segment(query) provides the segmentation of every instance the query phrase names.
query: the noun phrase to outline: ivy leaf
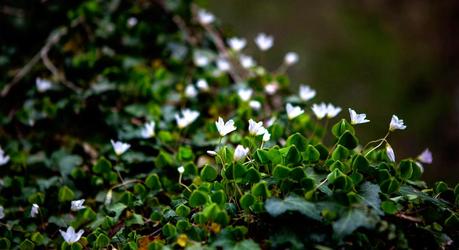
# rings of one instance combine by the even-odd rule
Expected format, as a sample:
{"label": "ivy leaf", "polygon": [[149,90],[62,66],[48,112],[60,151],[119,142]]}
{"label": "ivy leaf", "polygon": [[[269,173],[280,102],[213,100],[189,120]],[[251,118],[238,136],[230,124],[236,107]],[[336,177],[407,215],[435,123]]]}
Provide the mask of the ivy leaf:
{"label": "ivy leaf", "polygon": [[266,201],[265,206],[266,211],[272,216],[276,217],[289,211],[295,211],[300,213],[312,219],[319,221],[321,220],[320,211],[315,204],[307,201],[303,198],[298,197],[294,196],[289,196],[283,200],[276,198],[272,198]]}
{"label": "ivy leaf", "polygon": [[374,214],[368,213],[363,210],[359,209],[348,209],[341,217],[340,219],[333,223],[333,228],[336,238],[340,239],[350,234],[360,227],[364,227],[370,229],[374,227],[378,221]]}
{"label": "ivy leaf", "polygon": [[374,209],[379,215],[383,215],[383,213],[380,208],[381,204],[381,200],[379,196],[379,194],[381,191],[379,185],[374,184],[370,182],[366,182],[361,185],[361,187],[362,195],[364,199],[364,203]]}

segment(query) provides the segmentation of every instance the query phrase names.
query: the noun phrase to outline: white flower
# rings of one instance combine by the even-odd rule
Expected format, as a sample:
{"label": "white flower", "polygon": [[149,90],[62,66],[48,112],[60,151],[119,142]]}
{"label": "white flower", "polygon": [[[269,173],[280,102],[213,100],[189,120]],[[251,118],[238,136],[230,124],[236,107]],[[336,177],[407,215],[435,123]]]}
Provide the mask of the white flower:
{"label": "white flower", "polygon": [[3,219],[5,216],[4,211],[4,207],[2,206],[0,206],[0,219]]}
{"label": "white flower", "polygon": [[215,16],[211,13],[203,9],[200,9],[197,14],[198,20],[200,23],[205,25],[214,22],[215,18]]}
{"label": "white flower", "polygon": [[85,202],[85,199],[79,199],[81,200],[77,200],[71,201],[71,211],[78,211],[83,209],[86,207],[82,204]]}
{"label": "white flower", "polygon": [[267,131],[269,130],[265,129],[262,140],[265,142],[269,141],[271,137],[271,134]]}
{"label": "white flower", "polygon": [[208,154],[212,156],[216,156],[217,154],[217,152],[212,150],[208,150],[206,151],[207,153]]}
{"label": "white flower", "polygon": [[393,115],[391,119],[389,130],[392,131],[398,130],[396,129],[402,130],[406,129],[406,127],[403,120],[398,118],[396,115]]}
{"label": "white flower", "polygon": [[230,70],[231,68],[231,66],[228,60],[224,58],[218,58],[216,64],[217,62],[217,66],[220,71],[226,72]]}
{"label": "white flower", "polygon": [[263,123],[262,121],[258,122],[253,121],[255,120],[250,119],[249,121],[249,125],[248,129],[250,134],[253,135],[260,135],[264,134],[266,129],[263,127]]}
{"label": "white flower", "polygon": [[66,242],[70,244],[79,241],[84,232],[84,230],[80,230],[76,233],[73,227],[69,226],[65,232],[61,230],[59,230],[62,236]]}
{"label": "white flower", "polygon": [[127,26],[130,28],[134,27],[136,24],[137,26],[138,20],[136,17],[131,17],[129,18],[128,18],[127,22]]}
{"label": "white flower", "polygon": [[311,108],[317,118],[317,119],[321,120],[322,119],[327,115],[328,111],[327,105],[325,103],[321,103],[319,104],[313,104]]}
{"label": "white flower", "polygon": [[6,155],[4,151],[1,147],[0,145],[0,166],[7,164],[9,162],[10,158],[8,155]]}
{"label": "white flower", "polygon": [[267,127],[271,127],[273,125],[277,118],[274,116],[270,118],[270,119],[265,122],[266,126]]}
{"label": "white flower", "polygon": [[197,96],[198,95],[198,91],[196,89],[193,85],[190,84],[186,86],[185,91],[185,96],[189,98],[193,98]]}
{"label": "white flower", "polygon": [[253,100],[252,99],[249,103],[249,105],[252,109],[256,110],[260,110],[262,105],[259,101]]}
{"label": "white flower", "polygon": [[299,58],[298,54],[295,52],[289,52],[285,55],[284,60],[285,64],[289,66],[294,64],[298,62]]}
{"label": "white flower", "polygon": [[255,62],[253,58],[249,56],[245,55],[241,55],[239,59],[240,59],[240,64],[241,62],[242,67],[246,69],[254,67],[256,63]]}
{"label": "white flower", "polygon": [[186,127],[196,120],[200,114],[198,111],[193,111],[189,109],[185,109],[181,111],[182,115],[180,118],[179,114],[175,114],[175,117],[178,127],[181,129]]}
{"label": "white flower", "polygon": [[295,118],[304,113],[304,110],[302,109],[298,106],[293,106],[289,103],[287,103],[286,106],[287,115],[289,120],[291,120]]}
{"label": "white flower", "polygon": [[49,80],[38,78],[36,78],[36,86],[38,91],[41,92],[45,92],[50,89],[51,89],[53,85]]}
{"label": "white flower", "polygon": [[342,109],[340,107],[336,107],[332,104],[330,102],[327,106],[327,116],[328,118],[332,118],[336,116],[337,114],[341,112]]}
{"label": "white flower", "polygon": [[274,82],[267,84],[265,87],[265,92],[270,95],[272,95],[276,93],[279,87],[279,85],[275,82]]}
{"label": "white flower", "polygon": [[422,163],[431,164],[433,161],[433,159],[431,151],[427,148],[417,157],[417,160]]}
{"label": "white flower", "polygon": [[39,207],[38,205],[34,203],[32,206],[30,213],[30,215],[33,219],[34,218],[39,214]]}
{"label": "white flower", "polygon": [[142,127],[141,134],[142,138],[146,139],[151,138],[155,136],[155,122],[153,121],[146,123],[143,128]]}
{"label": "white flower", "polygon": [[197,87],[201,90],[203,91],[207,91],[209,90],[209,86],[206,80],[204,79],[199,79],[196,83]]}
{"label": "white flower", "polygon": [[206,53],[200,51],[196,51],[193,55],[193,60],[195,65],[199,67],[203,67],[207,66],[210,62],[211,59],[210,58]]}
{"label": "white flower", "polygon": [[369,120],[366,119],[366,114],[362,113],[361,114],[357,114],[356,111],[350,108],[349,107],[349,111],[351,120],[351,124],[353,125],[367,123],[371,121]]}
{"label": "white flower", "polygon": [[185,172],[185,168],[183,166],[179,166],[181,167],[178,167],[177,172],[178,170],[179,174],[183,174]]}
{"label": "white flower", "polygon": [[307,85],[300,85],[299,96],[303,101],[308,101],[316,96],[316,91],[309,86]]}
{"label": "white flower", "polygon": [[246,39],[242,38],[235,37],[228,39],[228,43],[232,50],[233,49],[235,51],[241,51],[246,45]]}
{"label": "white flower", "polygon": [[388,157],[391,162],[395,162],[395,155],[394,151],[390,145],[388,144],[386,144],[386,153]]}
{"label": "white flower", "polygon": [[273,46],[274,39],[273,36],[266,35],[265,33],[259,33],[255,39],[255,42],[259,49],[263,51],[265,51],[269,49]]}
{"label": "white flower", "polygon": [[216,126],[218,131],[221,136],[224,136],[236,130],[236,128],[234,125],[234,121],[231,119],[229,120],[225,123],[223,119],[220,117],[219,117],[217,122],[215,122]]}
{"label": "white flower", "polygon": [[111,140],[111,143],[115,152],[118,156],[122,154],[128,150],[131,146],[130,144],[121,142],[122,141],[116,141]]}
{"label": "white flower", "polygon": [[244,101],[249,101],[252,95],[253,91],[252,89],[248,88],[244,89],[242,88],[238,90],[238,94],[240,98]]}
{"label": "white flower", "polygon": [[238,145],[235,150],[234,152],[234,156],[233,157],[235,161],[238,161],[244,159],[247,155],[249,151],[249,148],[245,148],[241,145]]}

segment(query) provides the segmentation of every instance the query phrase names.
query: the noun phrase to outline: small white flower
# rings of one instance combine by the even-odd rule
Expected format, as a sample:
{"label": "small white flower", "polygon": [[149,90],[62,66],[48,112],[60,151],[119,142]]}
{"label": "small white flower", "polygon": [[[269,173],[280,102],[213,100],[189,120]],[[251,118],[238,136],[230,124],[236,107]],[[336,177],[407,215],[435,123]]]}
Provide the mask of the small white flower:
{"label": "small white flower", "polygon": [[298,106],[293,106],[289,103],[286,104],[286,109],[287,115],[289,120],[291,120],[295,118],[304,113],[304,110],[302,109]]}
{"label": "small white flower", "polygon": [[395,154],[393,148],[388,144],[386,144],[386,153],[388,157],[391,162],[395,162]]}
{"label": "small white flower", "polygon": [[181,174],[183,174],[185,172],[185,168],[183,166],[179,166],[181,167],[178,167],[177,171]]}
{"label": "small white flower", "polygon": [[4,207],[2,206],[0,206],[0,219],[3,219],[5,216],[4,211]]}
{"label": "small white flower", "polygon": [[196,89],[193,85],[190,84],[186,86],[185,91],[185,96],[189,98],[193,98],[197,96],[198,95],[198,91]]}
{"label": "small white flower", "polygon": [[204,79],[199,79],[196,83],[197,87],[201,90],[203,91],[207,91],[209,90],[209,86],[206,80]]}
{"label": "small white flower", "polygon": [[249,105],[252,109],[256,110],[260,110],[262,106],[262,105],[259,101],[253,100],[252,99],[249,103]]}
{"label": "small white flower", "polygon": [[39,207],[38,205],[34,203],[32,206],[30,213],[30,215],[33,219],[34,218],[39,214]]}
{"label": "small white flower", "polygon": [[300,85],[299,96],[303,101],[308,101],[316,96],[316,91],[309,86],[307,85]]}
{"label": "small white flower", "polygon": [[275,82],[274,82],[267,84],[265,87],[265,92],[270,95],[272,95],[276,93],[279,87],[279,85]]}
{"label": "small white flower", "polygon": [[85,208],[86,207],[82,204],[85,202],[85,199],[79,199],[81,200],[77,200],[71,201],[71,211],[76,211],[74,212],[81,210]]}
{"label": "small white flower", "polygon": [[66,231],[59,230],[62,236],[67,243],[71,244],[76,242],[79,241],[84,232],[84,230],[80,230],[76,233],[73,227],[69,226]]}
{"label": "small white flower", "polygon": [[328,111],[327,105],[325,103],[321,103],[319,104],[313,104],[311,108],[317,118],[317,119],[321,120],[322,119],[327,115]]}
{"label": "small white flower", "polygon": [[212,150],[207,150],[206,153],[212,156],[216,156],[217,154],[217,152]]}
{"label": "small white flower", "polygon": [[220,117],[219,117],[217,122],[215,122],[217,129],[219,133],[222,137],[228,134],[237,129],[234,125],[234,121],[231,119],[229,120],[225,123],[223,119]]}
{"label": "small white flower", "polygon": [[264,134],[266,129],[263,127],[263,123],[262,121],[258,122],[253,121],[255,120],[250,119],[249,121],[249,125],[248,129],[250,134],[253,135],[260,135]]}
{"label": "small white flower", "polygon": [[266,127],[268,127],[268,128],[272,126],[276,120],[277,118],[274,116],[272,117],[268,120],[265,122]]}
{"label": "small white flower", "polygon": [[245,148],[241,145],[238,145],[235,150],[234,153],[233,159],[236,161],[242,160],[243,159],[247,156],[249,152],[249,148]]}
{"label": "small white flower", "polygon": [[390,125],[389,128],[390,131],[394,131],[398,129],[401,130],[407,129],[406,128],[406,127],[403,120],[398,118],[396,115],[393,115],[391,119]]}
{"label": "small white flower", "polygon": [[143,128],[142,127],[141,134],[142,138],[146,139],[151,138],[155,136],[155,122],[153,121],[146,123]]}
{"label": "small white flower", "polygon": [[121,142],[122,141],[116,141],[111,140],[111,143],[115,152],[118,156],[122,154],[128,150],[131,146],[130,144]]}
{"label": "small white flower", "polygon": [[341,112],[342,109],[340,107],[336,107],[332,104],[330,102],[327,106],[327,118],[334,118],[337,114]]}
{"label": "small white flower", "polygon": [[285,64],[289,66],[294,64],[298,62],[299,58],[298,54],[295,52],[289,52],[285,55],[284,60]]}
{"label": "small white flower", "polygon": [[266,35],[265,33],[259,33],[255,39],[255,42],[259,49],[263,51],[265,51],[269,49],[273,46],[274,39],[273,36]]}
{"label": "small white flower", "polygon": [[179,114],[175,114],[175,117],[178,127],[181,129],[186,127],[196,120],[200,114],[198,111],[193,111],[189,109],[185,109],[181,111],[182,115],[183,116],[179,116]]}
{"label": "small white flower", "polygon": [[238,94],[241,99],[241,100],[245,101],[249,101],[253,93],[253,90],[249,88],[244,89],[242,88],[238,90]]}
{"label": "small white flower", "polygon": [[218,69],[223,72],[228,72],[231,68],[231,66],[228,60],[224,58],[218,58],[216,62],[217,64]]}
{"label": "small white flower", "polygon": [[356,111],[350,108],[349,107],[349,111],[351,120],[351,124],[353,125],[367,123],[371,121],[369,120],[366,119],[366,114],[362,113],[361,114],[357,114]]}
{"label": "small white flower", "polygon": [[38,78],[36,78],[36,86],[38,91],[43,93],[51,89],[53,85],[49,80]]}
{"label": "small white flower", "polygon": [[128,18],[127,22],[127,26],[130,28],[134,27],[136,24],[137,26],[138,20],[136,17],[131,17],[129,18]]}
{"label": "small white flower", "polygon": [[211,23],[214,22],[215,18],[215,16],[211,13],[203,9],[200,9],[197,14],[198,20],[201,24],[206,25]]}
{"label": "small white flower", "polygon": [[196,51],[193,55],[193,60],[195,65],[199,67],[204,67],[208,65],[210,63],[211,59],[207,54],[200,51]]}
{"label": "small white flower", "polygon": [[269,141],[271,137],[271,135],[268,131],[268,130],[265,129],[265,132],[264,132],[262,140],[265,142]]}
{"label": "small white flower", "polygon": [[417,157],[417,160],[422,163],[431,164],[433,161],[433,159],[431,151],[427,148]]}
{"label": "small white flower", "polygon": [[241,51],[246,45],[246,39],[242,38],[235,37],[228,39],[228,43],[232,50],[233,49],[235,51]]}
{"label": "small white flower", "polygon": [[9,162],[10,158],[8,155],[6,155],[4,151],[1,147],[0,145],[0,166],[7,164]]}
{"label": "small white flower", "polygon": [[251,57],[246,55],[241,55],[239,59],[240,59],[241,66],[246,69],[254,67],[256,63],[255,64],[255,60]]}

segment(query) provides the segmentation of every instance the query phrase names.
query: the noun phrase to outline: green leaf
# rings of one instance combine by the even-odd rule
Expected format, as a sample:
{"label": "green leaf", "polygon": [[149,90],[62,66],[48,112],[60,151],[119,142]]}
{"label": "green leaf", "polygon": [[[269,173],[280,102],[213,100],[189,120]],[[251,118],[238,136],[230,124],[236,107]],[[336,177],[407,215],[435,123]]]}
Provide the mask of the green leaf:
{"label": "green leaf", "polygon": [[245,175],[247,171],[246,167],[242,163],[238,162],[234,164],[233,169],[233,177],[236,179],[243,178]]}
{"label": "green leaf", "polygon": [[213,167],[209,165],[206,165],[202,168],[201,173],[201,178],[205,181],[212,181],[216,179],[218,174],[216,169]]}
{"label": "green leaf", "polygon": [[280,149],[281,153],[284,157],[286,165],[287,164],[298,164],[302,159],[301,155],[297,149],[296,146],[291,146]]}
{"label": "green leaf", "polygon": [[187,146],[186,147],[182,146],[180,146],[178,152],[178,159],[181,161],[189,161],[193,160],[194,156],[193,152],[191,148]]}
{"label": "green leaf", "polygon": [[196,207],[201,206],[207,203],[208,199],[208,195],[202,191],[196,190],[194,191],[193,191],[189,199],[189,203],[191,207]]}
{"label": "green leaf", "polygon": [[107,247],[110,243],[110,240],[108,236],[104,234],[100,234],[97,238],[95,242],[95,247],[97,248],[101,248],[99,249]]}
{"label": "green leaf", "polygon": [[290,168],[280,165],[278,165],[274,168],[273,172],[273,176],[277,178],[282,179],[287,178],[289,176]]}
{"label": "green leaf", "polygon": [[438,195],[438,193],[442,193],[448,190],[448,186],[445,182],[441,181],[439,181],[435,183],[434,188],[435,191]]}
{"label": "green leaf", "polygon": [[250,167],[247,171],[245,177],[246,182],[251,183],[255,183],[259,182],[261,178],[260,175],[259,171],[254,168],[255,167]]}
{"label": "green leaf", "polygon": [[256,184],[252,187],[251,191],[254,196],[257,196],[265,198],[270,196],[270,193],[268,189],[267,184],[265,181],[260,181],[260,182]]}
{"label": "green leaf", "polygon": [[358,140],[354,135],[354,134],[349,131],[346,131],[339,137],[338,144],[343,146],[347,148],[348,149],[353,149],[358,146]]}
{"label": "green leaf", "polygon": [[31,250],[35,249],[35,244],[31,241],[27,239],[26,239],[19,245],[19,249],[22,250]]}
{"label": "green leaf", "polygon": [[299,133],[292,134],[294,135],[289,136],[286,142],[286,146],[290,146],[294,145],[300,152],[305,151],[308,145],[307,140],[304,136]]}
{"label": "green leaf", "polygon": [[[315,149],[317,148],[311,145],[308,145],[305,150],[302,154],[304,160],[310,162],[317,162],[320,158],[321,154],[320,154],[319,150]],[[328,152],[327,153],[328,155]]]}
{"label": "green leaf", "polygon": [[340,239],[350,234],[360,227],[364,227],[370,229],[374,228],[374,227],[378,221],[377,217],[372,214],[366,213],[365,211],[358,209],[348,209],[340,218],[340,219],[333,223],[333,229],[336,237]]}
{"label": "green leaf", "polygon": [[396,214],[394,213],[398,212],[397,204],[394,202],[390,200],[386,200],[388,201],[383,201],[381,204],[381,208],[385,213],[390,214]]}
{"label": "green leaf", "polygon": [[262,164],[268,164],[270,162],[269,155],[268,151],[266,150],[261,149],[257,149],[254,155],[256,157],[254,157],[256,161]]}
{"label": "green leaf", "polygon": [[364,198],[364,203],[369,206],[375,211],[379,214],[381,215],[383,214],[380,208],[381,204],[381,200],[378,194],[382,191],[381,190],[379,186],[370,182],[366,182],[361,185],[360,189],[362,193],[362,197]]}
{"label": "green leaf", "polygon": [[395,178],[391,177],[381,183],[380,185],[381,189],[384,193],[390,194],[398,191],[400,187],[400,185],[398,181]]}
{"label": "green leaf", "polygon": [[357,170],[360,172],[369,174],[368,173],[370,172],[370,166],[368,160],[363,156],[359,154],[353,158],[352,165],[352,169]]}
{"label": "green leaf", "polygon": [[283,200],[276,198],[272,198],[268,199],[265,203],[265,209],[271,216],[276,217],[289,211],[293,211],[298,212],[304,215],[309,218],[319,221],[321,221],[320,209],[313,203],[307,201],[303,198],[298,197],[294,196],[289,196]]}
{"label": "green leaf", "polygon": [[335,124],[332,128],[332,133],[336,138],[340,138],[346,131],[350,132],[351,134],[355,134],[355,133],[354,129],[350,123],[349,123],[344,119],[341,120],[341,121]]}
{"label": "green leaf", "polygon": [[176,227],[173,225],[169,223],[166,223],[162,228],[162,233],[166,238],[170,238],[175,237],[176,233],[177,235]]}
{"label": "green leaf", "polygon": [[402,160],[401,162],[400,160],[399,167],[400,171],[400,175],[402,179],[410,179],[413,173],[413,169],[412,162],[409,160]]}
{"label": "green leaf", "polygon": [[330,171],[333,171],[334,169],[338,169],[342,172],[345,173],[349,173],[351,171],[351,167],[345,164],[338,160],[339,161],[335,161],[330,167]]}
{"label": "green leaf", "polygon": [[318,144],[314,146],[320,153],[320,160],[326,160],[328,158],[329,152],[327,148],[322,144]]}
{"label": "green leaf", "polygon": [[191,210],[188,206],[181,204],[183,205],[179,205],[175,210],[176,214],[182,217],[188,217],[189,213],[190,215]]}
{"label": "green leaf", "polygon": [[98,174],[102,174],[105,173],[110,172],[112,168],[112,164],[104,157],[100,157],[94,165],[92,169],[93,172]]}
{"label": "green leaf", "polygon": [[248,193],[246,193],[241,197],[239,201],[242,208],[248,210],[250,206],[254,204],[255,200],[255,198],[252,194]]}
{"label": "green leaf", "polygon": [[66,186],[62,186],[59,190],[58,195],[58,199],[61,203],[70,201],[74,200],[75,196],[74,192],[68,187]]}
{"label": "green leaf", "polygon": [[349,155],[349,151],[344,147],[341,145],[337,145],[337,146],[333,152],[332,155],[332,159],[336,161],[341,160],[339,161],[344,161]]}
{"label": "green leaf", "polygon": [[244,240],[240,242],[238,242],[233,246],[232,250],[259,250],[261,249],[259,245],[254,241],[250,239],[246,240]]}
{"label": "green leaf", "polygon": [[227,197],[225,191],[223,190],[216,190],[218,191],[214,191],[211,195],[211,198],[212,202],[216,203],[220,205],[222,205],[227,201]]}
{"label": "green leaf", "polygon": [[0,249],[10,249],[11,243],[9,239],[4,237],[3,237],[1,238],[0,239]]}
{"label": "green leaf", "polygon": [[145,181],[145,185],[149,188],[153,190],[160,190],[161,188],[161,183],[159,177],[156,173],[149,174]]}

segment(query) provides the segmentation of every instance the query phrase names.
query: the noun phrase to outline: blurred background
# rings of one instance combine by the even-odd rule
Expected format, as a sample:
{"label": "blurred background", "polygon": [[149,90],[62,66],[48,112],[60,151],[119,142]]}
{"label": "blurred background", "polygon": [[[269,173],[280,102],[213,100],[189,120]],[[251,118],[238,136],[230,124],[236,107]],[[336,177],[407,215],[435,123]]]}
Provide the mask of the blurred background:
{"label": "blurred background", "polygon": [[289,70],[293,85],[308,84],[319,91],[314,101],[332,102],[344,108],[343,117],[348,115],[347,110],[348,106],[368,114],[371,125],[358,125],[357,132],[364,142],[385,136],[392,113],[405,120],[408,127],[407,131],[397,131],[391,135],[390,140],[398,158],[415,157],[427,147],[433,152],[434,164],[425,167],[424,179],[430,183],[441,178],[452,184],[459,182],[459,1],[400,0],[396,1],[368,0],[342,1],[337,0],[319,1],[293,0],[220,0],[208,2],[205,7],[218,16],[227,35],[243,36],[252,42],[245,51],[261,58],[252,41],[258,32],[265,32],[275,36],[275,46],[263,56],[263,64],[273,70],[281,63],[286,52],[295,50],[300,56],[300,62]]}

